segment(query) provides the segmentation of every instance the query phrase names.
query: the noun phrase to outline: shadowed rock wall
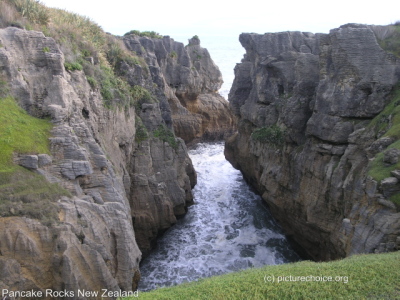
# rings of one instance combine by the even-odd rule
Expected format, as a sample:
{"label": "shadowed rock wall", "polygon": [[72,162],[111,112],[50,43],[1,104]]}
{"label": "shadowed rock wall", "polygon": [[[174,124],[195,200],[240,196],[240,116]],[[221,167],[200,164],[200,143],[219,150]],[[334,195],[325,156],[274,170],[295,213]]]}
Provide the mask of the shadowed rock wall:
{"label": "shadowed rock wall", "polygon": [[245,177],[260,193],[286,231],[316,260],[329,260],[357,253],[392,251],[400,248],[400,215],[389,198],[394,193],[382,193],[382,184],[368,176],[368,165],[376,154],[394,142],[380,143],[380,137],[369,125],[372,119],[380,113],[391,100],[391,96],[400,78],[400,60],[381,49],[371,28],[364,25],[348,24],[324,34],[290,32],[240,35],[240,42],[246,50],[245,58],[235,67],[235,80],[229,95],[230,106],[238,118],[238,132],[227,141],[225,154],[228,160],[244,173]]}

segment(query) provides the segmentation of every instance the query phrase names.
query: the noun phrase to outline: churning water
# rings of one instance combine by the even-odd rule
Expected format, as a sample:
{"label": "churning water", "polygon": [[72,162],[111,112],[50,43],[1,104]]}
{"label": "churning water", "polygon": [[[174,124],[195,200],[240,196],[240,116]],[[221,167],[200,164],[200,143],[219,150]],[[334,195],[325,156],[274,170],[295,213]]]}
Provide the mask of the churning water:
{"label": "churning water", "polygon": [[234,169],[225,159],[223,152],[223,143],[216,144],[198,144],[195,150],[190,150],[189,153],[198,175],[198,183],[194,190],[195,204],[189,208],[188,213],[166,232],[158,242],[158,247],[141,263],[141,272],[142,276],[139,286],[139,290],[149,290],[158,287],[175,285],[180,283],[248,268],[266,265],[280,264],[300,260],[299,256],[291,249],[288,242],[264,205],[261,198],[252,192],[239,171]]}

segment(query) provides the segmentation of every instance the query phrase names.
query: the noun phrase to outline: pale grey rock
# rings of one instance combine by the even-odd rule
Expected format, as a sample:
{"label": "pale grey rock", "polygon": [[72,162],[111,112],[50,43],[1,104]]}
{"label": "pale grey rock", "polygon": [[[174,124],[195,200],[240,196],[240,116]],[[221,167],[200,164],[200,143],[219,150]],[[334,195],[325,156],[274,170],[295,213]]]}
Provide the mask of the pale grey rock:
{"label": "pale grey rock", "polygon": [[393,170],[395,171],[391,171],[391,175],[396,178],[400,180],[400,170]]}
{"label": "pale grey rock", "polygon": [[376,155],[377,153],[381,152],[394,142],[396,139],[393,137],[382,137],[375,141],[370,145],[368,149],[369,151],[372,155]]}
{"label": "pale grey rock", "polygon": [[68,161],[61,164],[61,174],[68,178],[69,179],[74,179],[78,177],[79,176],[89,175],[93,173],[93,171],[89,162],[87,161]]}
{"label": "pale grey rock", "polygon": [[52,163],[52,159],[50,155],[46,154],[39,154],[38,157],[38,167],[40,168],[48,165]]}
{"label": "pale grey rock", "polygon": [[[158,109],[160,109],[162,118],[168,126],[172,126],[177,136],[182,138],[187,143],[193,143],[200,140],[213,140],[220,139],[234,131],[235,127],[235,120],[229,109],[228,102],[217,93],[223,82],[221,73],[212,60],[208,51],[200,46],[200,40],[195,38],[190,39],[187,47],[167,36],[161,39],[153,39],[131,35],[123,39],[128,49],[143,57],[149,66],[149,71],[153,82],[157,87],[159,96],[159,107],[153,103],[145,103],[141,105],[140,115],[147,128],[153,129],[160,122]],[[132,69],[128,67],[124,71],[129,74],[128,81],[132,84],[140,84],[136,78],[141,78],[142,70],[138,68]]]}
{"label": "pale grey rock", "polygon": [[396,207],[393,202],[386,200],[383,198],[378,198],[378,203],[381,204],[381,205],[386,207],[395,211],[396,209]]}
{"label": "pale grey rock", "polygon": [[38,167],[38,156],[36,155],[25,155],[18,157],[17,162],[20,165],[26,168],[31,169],[37,169]]}
{"label": "pale grey rock", "polygon": [[391,165],[395,164],[399,161],[400,151],[399,149],[393,148],[391,149],[389,149],[384,152],[384,156],[383,161],[388,164]]}
{"label": "pale grey rock", "polygon": [[385,197],[389,197],[396,193],[398,193],[400,192],[400,188],[399,179],[398,179],[395,177],[389,177],[387,178],[386,178],[381,181],[380,188],[381,189],[383,194]]}

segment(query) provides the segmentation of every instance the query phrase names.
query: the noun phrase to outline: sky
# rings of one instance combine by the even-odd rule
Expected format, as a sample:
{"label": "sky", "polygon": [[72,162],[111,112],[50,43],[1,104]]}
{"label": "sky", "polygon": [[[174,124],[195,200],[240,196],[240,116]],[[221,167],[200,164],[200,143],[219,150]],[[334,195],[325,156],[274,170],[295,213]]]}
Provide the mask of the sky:
{"label": "sky", "polygon": [[47,6],[60,8],[89,17],[106,31],[116,35],[121,35],[133,29],[143,31],[155,31],[163,35],[169,35],[177,40],[182,36],[207,35],[236,36],[243,32],[253,32],[258,33],[288,31],[300,31],[328,33],[330,29],[336,28],[347,23],[359,23],[381,25],[389,24],[400,20],[400,1],[394,0],[369,1],[363,0],[345,0],[325,1],[307,0],[287,1],[277,0],[272,1],[264,0],[227,1],[209,0],[196,1],[176,0],[151,0],[139,1],[117,0],[108,1],[80,0],[43,0],[40,2]]}

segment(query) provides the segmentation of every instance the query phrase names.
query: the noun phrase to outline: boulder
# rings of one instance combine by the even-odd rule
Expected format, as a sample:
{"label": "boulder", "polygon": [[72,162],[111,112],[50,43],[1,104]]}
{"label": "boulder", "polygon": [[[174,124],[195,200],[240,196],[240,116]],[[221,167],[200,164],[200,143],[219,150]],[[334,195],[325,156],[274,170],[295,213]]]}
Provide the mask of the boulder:
{"label": "boulder", "polygon": [[39,165],[38,164],[38,156],[36,155],[24,155],[19,157],[18,156],[17,163],[20,165],[26,168],[31,169],[37,169]]}
{"label": "boulder", "polygon": [[400,154],[400,150],[395,148],[391,148],[393,149],[389,149],[384,152],[384,156],[383,161],[388,164],[391,165],[398,163]]}

